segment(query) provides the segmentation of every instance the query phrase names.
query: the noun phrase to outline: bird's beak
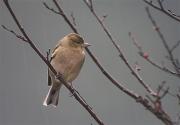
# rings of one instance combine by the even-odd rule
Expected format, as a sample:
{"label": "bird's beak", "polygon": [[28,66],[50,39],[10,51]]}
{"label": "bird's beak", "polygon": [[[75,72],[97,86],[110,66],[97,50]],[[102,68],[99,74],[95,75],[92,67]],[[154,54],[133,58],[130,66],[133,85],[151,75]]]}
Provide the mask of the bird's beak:
{"label": "bird's beak", "polygon": [[92,45],[88,43],[84,43],[83,46],[83,47],[87,47]]}

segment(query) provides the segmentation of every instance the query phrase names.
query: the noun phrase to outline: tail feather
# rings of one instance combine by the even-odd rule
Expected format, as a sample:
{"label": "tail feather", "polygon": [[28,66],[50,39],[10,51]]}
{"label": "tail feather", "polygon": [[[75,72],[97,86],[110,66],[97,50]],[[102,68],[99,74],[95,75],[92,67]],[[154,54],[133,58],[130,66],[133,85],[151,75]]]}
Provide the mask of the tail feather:
{"label": "tail feather", "polygon": [[60,88],[56,88],[52,86],[50,87],[52,88],[50,88],[48,93],[43,103],[44,107],[45,106],[51,105],[55,107],[58,105],[59,95]]}

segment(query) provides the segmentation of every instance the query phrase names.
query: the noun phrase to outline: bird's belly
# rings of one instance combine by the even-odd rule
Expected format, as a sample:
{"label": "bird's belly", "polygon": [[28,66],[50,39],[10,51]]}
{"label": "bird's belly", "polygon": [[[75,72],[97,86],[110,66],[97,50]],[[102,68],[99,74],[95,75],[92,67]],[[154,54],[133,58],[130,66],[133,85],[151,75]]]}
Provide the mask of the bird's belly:
{"label": "bird's belly", "polygon": [[72,82],[78,75],[80,71],[80,69],[78,70],[71,70],[71,72],[67,75],[66,80],[68,82]]}
{"label": "bird's belly", "polygon": [[84,61],[83,60],[79,60],[79,61],[71,59],[71,61],[70,59],[68,63],[67,61],[64,65],[63,63],[59,63],[53,64],[54,69],[55,67],[56,72],[61,73],[64,79],[68,82],[72,82],[78,75],[80,71]]}

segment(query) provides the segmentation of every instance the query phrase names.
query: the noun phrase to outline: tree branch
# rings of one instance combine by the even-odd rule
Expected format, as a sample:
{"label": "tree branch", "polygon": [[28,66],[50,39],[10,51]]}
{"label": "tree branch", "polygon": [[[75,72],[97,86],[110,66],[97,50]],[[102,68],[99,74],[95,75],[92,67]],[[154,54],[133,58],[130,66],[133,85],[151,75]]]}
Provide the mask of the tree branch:
{"label": "tree branch", "polygon": [[157,1],[159,5],[161,10],[162,9],[164,12],[164,8],[162,4],[161,0],[157,0]]}
{"label": "tree branch", "polygon": [[[180,22],[180,17],[177,16],[175,14],[172,14],[172,12],[169,12],[165,10],[164,8],[161,7],[159,7],[153,4],[152,1],[149,1],[149,0],[141,0],[144,1],[147,4],[155,9],[165,14],[164,14],[177,21]],[[159,0],[158,0],[159,1]],[[162,2],[161,3],[162,3]],[[162,4],[161,5],[162,5]]]}
{"label": "tree branch", "polygon": [[135,72],[133,68],[129,63],[123,53],[122,50],[115,40],[113,38],[111,34],[106,27],[102,21],[97,15],[94,9],[92,11],[91,7],[86,0],[83,0],[83,1],[87,6],[90,10],[93,15],[101,26],[104,31],[114,46],[118,52],[120,57],[129,69],[134,77],[138,80],[141,85],[145,88],[147,92],[153,96],[156,96],[156,94],[149,85],[142,80],[142,78],[140,78],[138,74]]}
{"label": "tree branch", "polygon": [[164,36],[161,32],[159,27],[158,26],[156,22],[153,18],[150,12],[148,7],[146,7],[146,11],[151,22],[154,28],[162,42],[167,52],[171,62],[174,68],[179,75],[180,73],[178,66],[176,64],[175,58],[174,57],[172,53],[171,54],[171,50],[168,45],[166,40],[165,40]]}
{"label": "tree branch", "polygon": [[[97,116],[92,110],[89,105],[85,102],[84,103],[84,99],[80,96],[78,95],[80,94],[76,92],[78,91],[73,88],[63,79],[61,74],[57,73],[50,63],[40,52],[36,47],[28,36],[25,31],[22,27],[18,20],[9,4],[8,0],[3,0],[12,17],[19,29],[23,35],[25,39],[25,40],[40,57],[46,64],[49,68],[56,76],[57,79],[61,81],[61,83],[63,83],[66,88],[72,93],[75,98],[89,113],[95,120],[99,125],[104,125],[104,124]],[[13,34],[16,36],[18,36],[15,33]]]}
{"label": "tree branch", "polygon": [[[123,54],[123,53],[120,47],[115,41],[112,37],[110,33],[106,27],[105,26],[102,20],[100,20],[100,19],[97,15],[94,9],[90,9],[92,8],[92,4],[90,4],[85,0],[82,1],[87,5],[87,6],[93,15],[97,20],[98,22],[101,26],[106,34],[109,38],[112,43],[119,53],[119,54],[121,58],[130,70],[135,77],[151,95],[157,98],[158,94],[157,96],[157,93],[152,90],[140,77],[134,70],[130,65],[127,60]],[[170,118],[167,114],[167,113],[164,112],[162,108],[162,112],[158,112],[158,113],[157,115],[156,109],[151,110],[152,106],[151,108],[148,107],[147,109],[152,112],[156,116],[166,124],[168,125],[172,125],[173,122],[172,122]],[[144,105],[142,102],[141,104],[146,107],[148,105]],[[146,102],[145,99],[143,102],[147,103]],[[158,117],[161,116],[163,117]]]}
{"label": "tree branch", "polygon": [[[140,56],[144,59],[149,63],[155,67],[163,71],[179,78],[180,78],[180,74],[177,73],[171,70],[166,67],[160,65],[154,61],[148,56],[150,55],[147,56],[146,52],[144,52],[141,45],[140,46],[137,40],[134,35],[130,32],[129,31],[129,36],[131,39],[133,43],[137,48],[139,52],[138,52]],[[177,46],[175,45],[174,45],[175,47]],[[172,49],[171,50],[172,52]]]}
{"label": "tree branch", "polygon": [[[165,112],[159,112],[159,114],[158,115],[154,108],[150,105],[148,100],[138,95],[130,90],[126,88],[115,80],[103,67],[97,59],[87,47],[86,49],[87,53],[88,53],[98,67],[101,71],[115,86],[128,95],[134,99],[139,103],[149,110],[151,112],[159,119],[164,123],[168,125],[172,125],[172,121],[171,120]],[[61,76],[57,75],[56,75],[59,80],[72,92],[70,93],[74,93],[73,95],[80,103],[91,115],[97,122],[98,124],[103,125],[103,123],[98,119],[96,119],[96,115],[92,112],[90,107],[82,100],[81,101],[81,97],[79,97],[77,92],[74,91],[77,91],[70,87],[64,80],[63,80]],[[28,37],[24,30],[19,23],[14,13],[9,5],[8,0],[4,0],[4,2],[6,6],[10,12],[13,18],[23,35],[27,40],[31,47],[36,51],[38,50],[32,42]],[[75,33],[78,33],[76,29],[64,13],[59,5],[56,1],[57,0],[53,0],[53,1],[58,9],[59,12],[63,12],[58,15],[61,15],[64,19],[65,21]],[[38,51],[37,53],[41,58],[49,67],[55,74],[57,74],[56,72],[44,56]],[[34,45],[34,47],[32,46]]]}
{"label": "tree branch", "polygon": [[16,36],[18,38],[25,42],[30,42],[28,41],[22,36],[18,34],[12,30],[8,29],[6,26],[2,25],[1,24],[2,28]]}
{"label": "tree branch", "polygon": [[178,47],[179,47],[180,43],[180,39],[179,41],[177,41],[175,45],[170,49],[171,53]]}
{"label": "tree branch", "polygon": [[46,2],[43,2],[43,5],[48,9],[54,13],[59,14],[61,15],[62,13],[55,10],[47,5]]}
{"label": "tree branch", "polygon": [[[114,77],[110,75],[101,64],[98,60],[97,57],[95,57],[93,53],[88,49],[90,48],[85,48],[87,52],[96,65],[105,76],[118,88],[124,92],[131,97],[135,99],[138,99],[139,97],[139,95],[135,93],[134,93],[130,90],[126,88],[121,84],[113,78]],[[61,4],[58,4],[56,0],[52,0],[58,9],[58,10],[62,12],[64,14],[58,14],[63,17],[65,21],[70,27],[73,31],[73,32],[78,33],[77,29],[75,28],[64,12],[60,5]]]}

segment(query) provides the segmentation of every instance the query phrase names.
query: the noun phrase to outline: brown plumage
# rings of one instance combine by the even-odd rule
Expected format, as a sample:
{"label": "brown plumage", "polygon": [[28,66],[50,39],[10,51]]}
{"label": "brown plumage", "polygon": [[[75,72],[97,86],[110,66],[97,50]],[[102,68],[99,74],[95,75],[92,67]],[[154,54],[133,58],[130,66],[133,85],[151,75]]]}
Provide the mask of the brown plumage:
{"label": "brown plumage", "polygon": [[[84,43],[84,40],[78,34],[72,33],[70,34],[69,34],[60,40],[53,51],[52,54],[50,62],[56,71],[57,72],[61,73],[66,82],[71,83],[78,75],[80,71],[85,59],[85,55],[84,48],[90,44]],[[62,83],[58,80],[55,77],[53,73],[49,70],[48,77],[48,84],[50,87],[49,91],[44,101],[43,105],[48,106],[48,105],[52,105],[56,107],[58,105],[59,93]]]}

